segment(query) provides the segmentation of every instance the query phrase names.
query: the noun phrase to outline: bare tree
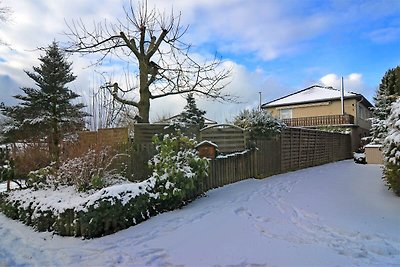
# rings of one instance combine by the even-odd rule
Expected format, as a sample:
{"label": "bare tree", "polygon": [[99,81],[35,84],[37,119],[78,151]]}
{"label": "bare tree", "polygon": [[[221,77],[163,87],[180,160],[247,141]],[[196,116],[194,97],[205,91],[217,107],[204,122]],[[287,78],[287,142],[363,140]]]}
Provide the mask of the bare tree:
{"label": "bare tree", "polygon": [[87,118],[86,123],[88,128],[92,130],[97,130],[100,128],[127,127],[131,125],[135,120],[137,114],[132,106],[126,105],[117,101],[106,89],[101,87],[97,89],[93,87],[89,98],[86,104],[88,108],[88,112],[91,116]]}
{"label": "bare tree", "polygon": [[[139,115],[136,119],[140,122],[149,122],[150,101],[158,98],[191,92],[203,96],[218,100],[234,100],[234,97],[223,93],[222,89],[227,85],[231,70],[224,68],[221,60],[215,57],[211,60],[205,60],[201,63],[190,54],[190,45],[185,43],[182,38],[188,28],[181,26],[181,14],[177,15],[158,12],[155,8],[148,9],[147,0],[139,3],[136,10],[130,1],[128,8],[124,8],[126,22],[119,20],[119,24],[111,24],[106,21],[94,24],[91,30],[82,20],[74,21],[68,24],[69,31],[65,33],[71,38],[71,46],[65,50],[72,53],[88,54],[96,53],[101,55],[96,63],[100,64],[107,58],[117,58],[123,60],[131,66],[133,61],[133,74],[130,70],[134,86],[127,82],[126,88],[111,80],[104,85],[118,102],[138,108]],[[132,92],[139,92],[132,98]]]}

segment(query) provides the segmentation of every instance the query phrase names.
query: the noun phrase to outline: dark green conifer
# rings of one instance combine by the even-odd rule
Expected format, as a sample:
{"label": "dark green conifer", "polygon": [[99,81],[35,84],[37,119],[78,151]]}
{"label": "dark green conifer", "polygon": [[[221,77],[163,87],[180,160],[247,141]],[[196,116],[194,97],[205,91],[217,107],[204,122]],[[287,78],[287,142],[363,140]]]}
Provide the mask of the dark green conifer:
{"label": "dark green conifer", "polygon": [[387,134],[387,125],[386,121],[390,114],[392,104],[400,95],[400,66],[388,70],[383,77],[380,84],[378,89],[374,98],[374,102],[375,106],[372,111],[373,113],[371,133],[373,138],[373,142],[378,143],[382,143],[385,138]]}
{"label": "dark green conifer", "polygon": [[186,99],[187,103],[181,115],[180,121],[188,124],[197,125],[201,128],[200,129],[204,127],[205,121],[204,114],[205,116],[206,111],[201,110],[197,107],[195,99],[192,93],[191,93],[189,94],[188,94]]}
{"label": "dark green conifer", "polygon": [[2,131],[8,142],[26,141],[30,142],[47,141],[49,150],[52,160],[58,161],[60,154],[60,145],[62,140],[65,135],[83,127],[86,113],[81,110],[85,106],[80,103],[73,103],[79,95],[69,89],[65,86],[76,79],[71,70],[71,63],[67,62],[65,56],[60,49],[55,41],[45,49],[45,55],[38,58],[41,62],[40,67],[33,67],[33,72],[24,71],[35,83],[38,88],[21,88],[24,94],[14,96],[20,103],[15,106],[5,106],[3,103],[0,108],[2,113],[9,119]]}

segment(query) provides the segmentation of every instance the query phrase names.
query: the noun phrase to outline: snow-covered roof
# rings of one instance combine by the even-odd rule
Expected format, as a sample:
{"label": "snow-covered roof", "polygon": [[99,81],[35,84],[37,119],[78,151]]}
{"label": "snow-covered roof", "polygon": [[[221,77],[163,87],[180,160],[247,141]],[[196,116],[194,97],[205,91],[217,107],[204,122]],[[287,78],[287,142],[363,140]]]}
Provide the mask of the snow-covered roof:
{"label": "snow-covered roof", "polygon": [[[286,96],[277,99],[262,105],[263,108],[279,106],[299,104],[314,102],[319,102],[323,101],[336,100],[341,98],[341,91],[332,87],[326,87],[319,85],[314,85],[309,87]],[[344,98],[362,98],[362,95],[356,93],[344,91]],[[372,105],[364,98],[367,102],[367,106]]]}
{"label": "snow-covered roof", "polygon": [[[176,115],[175,115],[171,117],[164,119],[161,120],[156,123],[169,123],[173,121],[173,120],[178,118],[182,116],[182,114],[178,114]],[[217,122],[213,120],[209,119],[205,117],[204,118],[204,124],[206,125],[210,125],[217,124]]]}
{"label": "snow-covered roof", "polygon": [[196,149],[197,148],[203,145],[207,144],[215,147],[218,148],[218,145],[210,141],[206,140],[205,140],[201,142],[196,145]]}

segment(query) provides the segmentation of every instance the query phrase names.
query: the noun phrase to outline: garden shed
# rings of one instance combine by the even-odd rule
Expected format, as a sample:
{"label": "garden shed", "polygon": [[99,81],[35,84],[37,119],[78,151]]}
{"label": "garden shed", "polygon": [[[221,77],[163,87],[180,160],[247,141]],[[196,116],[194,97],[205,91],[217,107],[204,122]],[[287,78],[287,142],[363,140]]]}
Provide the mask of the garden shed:
{"label": "garden shed", "polygon": [[383,164],[383,159],[382,148],[383,148],[381,144],[369,144],[365,146],[365,150],[366,160],[368,164]]}
{"label": "garden shed", "polygon": [[218,149],[218,145],[217,145],[214,143],[207,140],[204,140],[197,145],[196,148],[198,152],[200,157],[206,157],[211,159],[215,159],[217,155]]}

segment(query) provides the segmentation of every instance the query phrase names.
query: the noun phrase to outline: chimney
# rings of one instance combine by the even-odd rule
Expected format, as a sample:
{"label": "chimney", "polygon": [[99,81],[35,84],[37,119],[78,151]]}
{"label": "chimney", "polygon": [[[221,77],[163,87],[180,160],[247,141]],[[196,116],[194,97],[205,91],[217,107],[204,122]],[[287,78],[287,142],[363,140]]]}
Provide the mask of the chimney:
{"label": "chimney", "polygon": [[341,77],[341,112],[343,116],[345,114],[344,105],[344,84],[343,77]]}

